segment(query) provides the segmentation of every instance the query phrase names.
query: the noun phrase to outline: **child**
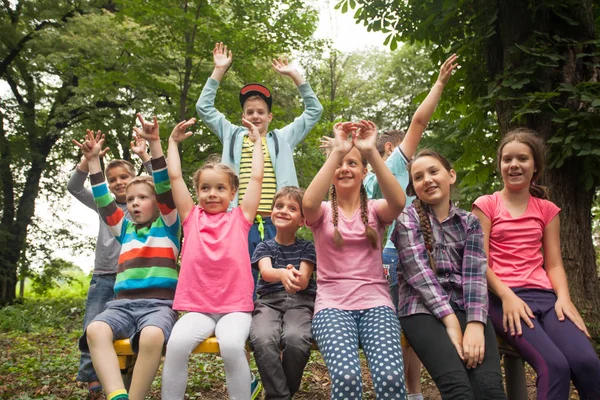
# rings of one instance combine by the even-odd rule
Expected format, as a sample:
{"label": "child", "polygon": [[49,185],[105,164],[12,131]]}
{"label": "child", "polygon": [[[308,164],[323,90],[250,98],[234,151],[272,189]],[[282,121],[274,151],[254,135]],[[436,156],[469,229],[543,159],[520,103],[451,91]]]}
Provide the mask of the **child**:
{"label": "child", "polygon": [[158,123],[155,117],[153,124],[147,123],[138,115],[144,130],[135,128],[137,135],[150,142],[154,182],[148,177],[137,177],[126,186],[126,198],[128,211],[132,219],[128,219],[110,196],[101,170],[98,156],[103,142],[100,135],[95,136],[89,132],[85,143],[79,144],[88,162],[93,193],[100,214],[121,246],[115,288],[116,300],[109,302],[106,310],[96,317],[86,329],[85,338],[80,341],[80,349],[90,351],[94,367],[109,400],[129,398],[121,378],[118,360],[112,341],[119,338],[130,338],[133,350],[138,353],[129,393],[132,399],[143,399],[149,390],[159,365],[163,347],[178,316],[171,308],[177,280],[177,267],[176,262],[179,252],[180,222],[174,207],[166,167],[158,135]]}
{"label": "child", "polygon": [[[331,399],[345,398],[362,399],[362,382],[358,352],[360,342],[367,357],[377,398],[406,398],[406,391],[404,383],[399,324],[388,291],[381,260],[381,238],[386,225],[390,224],[402,210],[406,198],[400,186],[377,152],[375,145],[377,135],[376,127],[372,122],[362,121],[358,123],[339,123],[334,126],[335,139],[331,153],[305,193],[303,207],[307,223],[314,235],[319,267],[317,282],[318,287],[312,331],[329,371],[332,383]],[[377,176],[384,199],[368,201],[362,181],[367,174],[367,160]],[[321,202],[331,185],[331,202]]]}
{"label": "child", "polygon": [[[497,161],[504,185],[502,190],[491,195],[482,196],[475,201],[473,211],[481,220],[490,267],[486,273],[490,292],[490,316],[497,334],[508,342],[537,372],[537,399],[565,399],[569,397],[571,377],[581,399],[600,399],[600,361],[588,339],[589,335],[582,319],[570,298],[567,281],[560,252],[560,231],[559,208],[549,201],[546,188],[535,183],[544,169],[544,142],[532,131],[525,129],[517,129],[508,133],[501,142],[497,154]],[[526,326],[522,329],[521,318]]]}
{"label": "child", "polygon": [[[271,107],[272,99],[270,91],[264,86],[257,84],[248,84],[241,89],[239,97],[243,112],[242,117],[251,122],[259,129],[264,153],[264,179],[257,217],[248,238],[250,256],[252,256],[257,244],[266,239],[272,239],[275,235],[275,230],[270,217],[272,200],[276,192],[286,186],[298,186],[297,176],[293,159],[293,150],[301,142],[320,119],[323,109],[312,89],[295,67],[280,59],[273,61],[273,68],[283,76],[289,76],[297,86],[305,106],[305,111],[290,124],[281,129],[269,130],[269,125],[272,119]],[[246,128],[230,123],[214,106],[215,95],[220,82],[232,63],[232,54],[223,43],[216,43],[213,53],[214,61],[214,70],[205,85],[196,106],[198,114],[202,120],[219,138],[223,144],[222,162],[233,167],[240,178],[240,187],[239,192],[231,203],[231,207],[236,207],[243,200],[250,173],[250,162],[253,145],[245,136]],[[258,276],[258,272],[253,272],[255,284]]]}
{"label": "child", "polygon": [[399,216],[392,240],[398,250],[399,264],[399,314],[404,333],[435,382],[443,399],[505,399],[500,367],[500,361],[494,331],[487,315],[487,287],[485,277],[486,264],[481,226],[475,216],[454,206],[450,199],[450,187],[456,180],[456,174],[444,157],[432,150],[424,150],[415,155],[408,167],[410,178],[406,193],[417,196],[412,205]]}
{"label": "child", "polygon": [[248,136],[253,144],[252,161],[252,172],[244,200],[240,206],[227,211],[237,192],[239,181],[233,170],[224,164],[207,163],[194,174],[194,181],[199,205],[195,206],[183,178],[177,145],[191,135],[184,130],[195,122],[193,118],[176,126],[169,139],[168,152],[168,170],[172,185],[175,205],[183,221],[184,239],[181,266],[181,276],[175,296],[173,309],[188,312],[176,323],[167,347],[162,378],[162,399],[182,399],[185,394],[187,379],[187,367],[190,354],[196,346],[214,334],[219,342],[220,353],[224,363],[229,398],[247,400],[251,398],[251,374],[245,351],[245,344],[248,337],[252,318],[254,287],[250,267],[250,257],[246,251],[240,251],[240,245],[245,244],[259,204],[263,174],[263,155],[258,128],[245,118],[241,121],[249,129]]}
{"label": "child", "polygon": [[296,238],[296,232],[304,223],[302,208],[303,189],[287,186],[278,191],[273,200],[271,218],[277,230],[275,238],[259,243],[251,260],[254,268],[259,268],[261,277],[257,289],[259,297],[255,305],[250,333],[256,362],[264,387],[267,399],[291,399],[299,389],[304,369],[309,358],[311,346],[311,325],[316,293],[316,284],[312,276],[316,263],[315,249],[312,242]]}
{"label": "child", "polygon": [[[99,217],[99,229],[96,244],[94,268],[87,296],[83,327],[84,332],[92,320],[106,308],[106,303],[114,298],[114,287],[121,244],[113,237],[107,224]],[[125,194],[125,187],[136,175],[134,165],[125,160],[113,160],[105,167],[109,190],[115,197],[116,204],[125,214],[125,218],[130,218],[127,209]],[[98,209],[94,201],[92,191],[84,187],[89,171],[86,158],[84,156],[71,176],[67,185],[67,190],[83,204],[97,213]],[[93,367],[89,352],[83,350],[81,354],[77,380],[83,382],[87,382],[91,397],[99,397],[102,393],[102,388]],[[150,157],[146,151],[146,141],[136,136],[135,140],[131,142],[131,149],[142,161],[147,171],[151,173]],[[108,149],[107,147],[100,154],[101,158]]]}
{"label": "child", "polygon": [[[400,184],[405,191],[409,181],[407,165],[414,154],[425,130],[440,99],[443,91],[451,76],[453,71],[458,67],[456,54],[452,54],[442,65],[436,82],[413,116],[407,132],[393,130],[385,132],[378,137],[376,146],[379,153]],[[402,349],[407,390],[409,400],[422,400],[420,376],[421,363],[402,334]],[[384,271],[389,283],[390,295],[396,311],[398,307],[398,280],[397,275],[398,253],[390,239],[395,227],[395,221],[388,230],[387,240],[382,254]],[[383,198],[375,173],[369,172],[365,178],[363,183],[369,198],[374,199]],[[406,204],[410,206],[413,196],[406,196]]]}

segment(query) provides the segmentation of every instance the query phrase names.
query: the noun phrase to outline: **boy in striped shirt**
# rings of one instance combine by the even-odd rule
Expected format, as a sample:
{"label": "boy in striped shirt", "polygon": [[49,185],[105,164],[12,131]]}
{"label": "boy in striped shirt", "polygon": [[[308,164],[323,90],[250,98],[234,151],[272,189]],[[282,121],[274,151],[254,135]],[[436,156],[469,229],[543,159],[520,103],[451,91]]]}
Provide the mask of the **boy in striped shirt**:
{"label": "boy in striped shirt", "polygon": [[93,194],[99,213],[121,245],[115,288],[116,300],[109,302],[107,309],[91,322],[79,344],[81,349],[90,351],[94,367],[109,400],[130,399],[121,377],[117,355],[113,347],[113,340],[121,338],[130,338],[133,351],[138,354],[130,389],[131,399],[144,399],[149,390],[160,363],[162,350],[177,319],[177,313],[171,309],[178,275],[176,262],[180,249],[180,221],[174,205],[164,156],[160,144],[158,122],[148,123],[138,114],[143,129],[134,128],[137,135],[149,141],[152,156],[153,180],[148,177],[136,177],[127,185],[126,194],[127,207],[131,220],[127,219],[110,194],[100,167],[99,155],[103,142],[100,132],[95,136],[90,130],[83,144],[78,144],[88,161]]}

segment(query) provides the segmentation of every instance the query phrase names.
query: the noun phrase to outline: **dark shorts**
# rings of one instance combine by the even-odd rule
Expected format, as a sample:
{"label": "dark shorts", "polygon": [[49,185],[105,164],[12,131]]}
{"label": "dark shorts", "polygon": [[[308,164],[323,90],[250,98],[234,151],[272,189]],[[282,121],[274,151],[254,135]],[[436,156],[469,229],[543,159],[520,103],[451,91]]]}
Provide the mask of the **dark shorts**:
{"label": "dark shorts", "polygon": [[[145,299],[122,299],[110,301],[107,305],[107,309],[96,317],[92,322],[97,321],[102,321],[109,325],[113,333],[113,340],[129,338],[134,352],[138,352],[139,337],[142,329],[148,326],[155,326],[162,329],[165,339],[165,344],[167,343],[173,326],[177,320],[178,316],[177,312],[172,309],[173,300]],[[89,351],[88,345],[85,331],[79,342],[79,348],[83,351]]]}

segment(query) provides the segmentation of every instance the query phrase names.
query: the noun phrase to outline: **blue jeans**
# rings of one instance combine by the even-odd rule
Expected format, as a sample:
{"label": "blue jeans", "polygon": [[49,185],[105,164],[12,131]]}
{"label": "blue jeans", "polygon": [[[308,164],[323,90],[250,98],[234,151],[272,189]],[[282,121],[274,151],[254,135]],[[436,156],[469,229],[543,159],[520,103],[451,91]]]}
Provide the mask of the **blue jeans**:
{"label": "blue jeans", "polygon": [[[258,218],[256,219],[249,232],[248,239],[248,247],[251,260],[254,252],[254,251],[259,243],[266,240],[275,238],[276,233],[276,229],[272,222],[271,217],[262,217],[263,223],[263,232],[264,234],[262,239],[260,234],[259,227]],[[253,299],[255,302],[257,298],[256,291],[256,287],[258,279],[259,273],[257,269],[252,268],[252,272],[254,283],[254,290]]]}
{"label": "blue jeans", "polygon": [[397,274],[398,258],[398,253],[396,249],[392,248],[384,248],[382,255],[384,272],[389,284],[389,290],[391,299],[397,313],[398,307],[399,298],[398,289],[398,278]]}
{"label": "blue jeans", "polygon": [[[86,302],[86,307],[83,325],[84,334],[88,326],[94,318],[105,310],[108,302],[114,299],[114,289],[116,274],[98,275],[94,274],[91,279]],[[81,353],[79,369],[77,376],[77,381],[88,382],[98,381],[98,378],[93,367],[90,354],[82,351]]]}

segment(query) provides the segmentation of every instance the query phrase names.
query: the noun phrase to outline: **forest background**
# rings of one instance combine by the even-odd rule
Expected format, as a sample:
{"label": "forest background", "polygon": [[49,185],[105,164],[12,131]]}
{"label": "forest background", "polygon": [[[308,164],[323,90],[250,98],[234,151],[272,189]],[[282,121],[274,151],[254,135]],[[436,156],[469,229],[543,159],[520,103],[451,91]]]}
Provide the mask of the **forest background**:
{"label": "forest background", "polygon": [[[504,1],[468,0],[336,0],[331,2],[370,30],[381,32],[389,51],[373,48],[350,52],[336,51],[331,42],[313,37],[318,22],[317,2],[297,0],[204,0],[26,1],[2,0],[0,7],[0,191],[0,304],[7,305],[29,295],[47,296],[53,288],[71,286],[79,296],[85,296],[86,283],[79,266],[56,255],[57,248],[78,255],[92,253],[94,241],[74,234],[78,225],[93,214],[69,215],[65,193],[68,174],[80,158],[70,139],[80,138],[86,127],[106,132],[110,158],[133,159],[129,147],[136,112],[159,117],[164,139],[177,122],[195,115],[195,103],[212,67],[213,43],[223,40],[234,53],[234,64],[219,88],[216,105],[232,121],[240,120],[238,89],[247,82],[262,82],[274,92],[273,129],[287,124],[304,109],[293,83],[271,70],[270,59],[292,54],[325,108],[322,119],[294,154],[301,186],[306,187],[323,161],[318,138],[330,134],[333,123],[342,120],[370,119],[383,129],[406,129],[414,111],[435,80],[440,63],[451,53],[459,54],[461,67],[452,77],[422,143],[447,155],[460,175],[455,200],[467,210],[476,197],[500,188],[495,165],[495,149],[503,134],[517,125],[536,129],[549,144],[549,167],[540,183],[549,186],[552,200],[561,208],[562,253],[573,298],[596,340],[600,344],[600,288],[598,276],[600,157],[599,2],[591,0]],[[194,136],[181,147],[184,173],[190,177],[209,155],[222,151],[218,138],[198,122]],[[0,326],[0,331],[16,330],[14,326]],[[25,292],[23,283],[27,277],[32,283]]]}

